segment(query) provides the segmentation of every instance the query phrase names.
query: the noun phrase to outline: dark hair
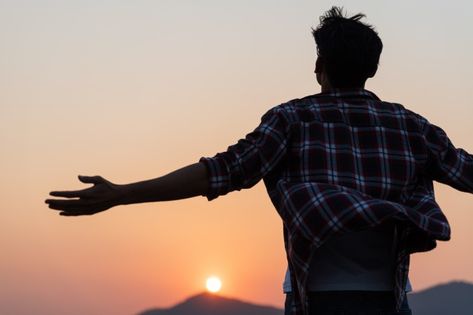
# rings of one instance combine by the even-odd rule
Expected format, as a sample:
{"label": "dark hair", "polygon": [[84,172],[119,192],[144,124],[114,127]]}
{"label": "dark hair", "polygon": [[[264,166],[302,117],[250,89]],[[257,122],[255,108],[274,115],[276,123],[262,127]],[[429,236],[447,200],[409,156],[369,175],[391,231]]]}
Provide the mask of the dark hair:
{"label": "dark hair", "polygon": [[317,47],[317,53],[332,86],[336,88],[351,87],[361,86],[370,77],[376,72],[383,45],[377,33],[371,25],[359,21],[366,15],[360,13],[348,18],[343,14],[343,8],[337,7],[333,7],[320,17],[320,24],[312,31]]}

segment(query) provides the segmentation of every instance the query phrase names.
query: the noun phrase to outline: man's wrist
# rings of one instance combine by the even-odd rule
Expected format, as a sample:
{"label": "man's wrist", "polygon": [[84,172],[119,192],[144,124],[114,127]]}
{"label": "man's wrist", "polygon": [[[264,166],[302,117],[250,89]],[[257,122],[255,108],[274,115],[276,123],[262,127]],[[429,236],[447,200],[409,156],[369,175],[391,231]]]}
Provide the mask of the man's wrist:
{"label": "man's wrist", "polygon": [[117,193],[114,201],[112,202],[116,205],[127,205],[133,203],[132,198],[132,194],[130,190],[130,185],[128,184],[125,184],[121,185],[116,185],[115,188]]}

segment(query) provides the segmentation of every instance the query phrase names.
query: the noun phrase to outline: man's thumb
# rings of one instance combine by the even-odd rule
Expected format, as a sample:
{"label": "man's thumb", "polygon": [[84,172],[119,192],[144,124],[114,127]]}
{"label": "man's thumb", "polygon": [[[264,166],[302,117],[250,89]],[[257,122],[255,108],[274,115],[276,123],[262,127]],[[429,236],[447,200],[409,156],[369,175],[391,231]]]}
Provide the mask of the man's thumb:
{"label": "man's thumb", "polygon": [[80,181],[84,183],[97,184],[103,181],[103,178],[100,176],[85,176],[79,175],[78,177]]}

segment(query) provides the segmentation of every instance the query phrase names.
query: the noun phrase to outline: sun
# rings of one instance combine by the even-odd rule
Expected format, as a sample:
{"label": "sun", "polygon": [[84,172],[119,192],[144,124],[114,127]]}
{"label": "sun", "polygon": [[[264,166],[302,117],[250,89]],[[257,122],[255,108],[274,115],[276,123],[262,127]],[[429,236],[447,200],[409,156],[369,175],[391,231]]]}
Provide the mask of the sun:
{"label": "sun", "polygon": [[212,277],[207,278],[206,285],[207,290],[210,292],[215,293],[219,292],[222,286],[222,282],[221,281],[218,277],[214,276],[210,276]]}

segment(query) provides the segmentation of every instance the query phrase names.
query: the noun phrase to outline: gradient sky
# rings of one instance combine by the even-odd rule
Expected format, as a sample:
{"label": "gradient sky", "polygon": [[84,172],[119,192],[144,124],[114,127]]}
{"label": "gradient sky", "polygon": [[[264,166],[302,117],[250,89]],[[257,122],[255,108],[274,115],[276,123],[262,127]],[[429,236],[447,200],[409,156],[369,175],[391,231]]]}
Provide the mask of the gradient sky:
{"label": "gradient sky", "polygon": [[[473,4],[469,1],[294,1],[259,0],[219,1],[136,0],[132,1],[72,0],[0,0],[0,195],[0,314],[60,314],[132,314],[152,306],[168,306],[204,289],[206,276],[219,275],[223,282],[222,294],[259,303],[283,306],[283,296],[281,286],[286,264],[283,247],[282,224],[261,183],[252,189],[233,193],[210,202],[201,197],[175,202],[119,207],[92,217],[66,218],[47,208],[43,202],[50,190],[82,188],[76,175],[101,175],[118,184],[156,177],[223,150],[256,127],[262,114],[274,105],[320,91],[313,73],[316,49],[309,28],[317,25],[319,16],[332,5],[344,5],[349,13],[364,12],[385,43],[378,74],[366,86],[385,100],[399,102],[444,128],[457,146],[473,152],[473,61]],[[427,253],[412,255],[411,279],[415,290],[455,279],[473,281],[473,208],[473,196],[437,184],[437,197],[452,225],[452,240]]]}

